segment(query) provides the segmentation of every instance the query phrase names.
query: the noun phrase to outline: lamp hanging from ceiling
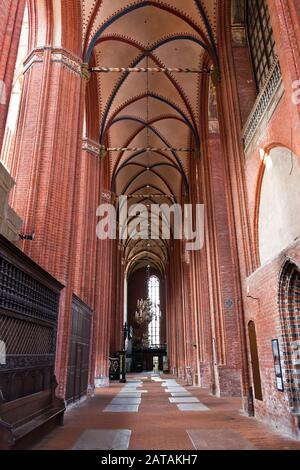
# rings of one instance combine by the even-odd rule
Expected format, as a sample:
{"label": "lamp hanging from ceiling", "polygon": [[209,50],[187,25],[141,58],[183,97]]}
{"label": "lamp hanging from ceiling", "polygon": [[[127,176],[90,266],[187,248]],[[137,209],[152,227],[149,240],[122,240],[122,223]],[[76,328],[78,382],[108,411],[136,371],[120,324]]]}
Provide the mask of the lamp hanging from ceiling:
{"label": "lamp hanging from ceiling", "polygon": [[[155,312],[154,311],[153,305],[149,297],[146,298],[148,299],[138,299],[137,302],[137,309],[135,313],[135,319],[136,323],[140,325],[145,324],[149,324],[152,320]],[[147,277],[147,287],[149,283],[150,273],[150,265],[148,264],[146,269]]]}

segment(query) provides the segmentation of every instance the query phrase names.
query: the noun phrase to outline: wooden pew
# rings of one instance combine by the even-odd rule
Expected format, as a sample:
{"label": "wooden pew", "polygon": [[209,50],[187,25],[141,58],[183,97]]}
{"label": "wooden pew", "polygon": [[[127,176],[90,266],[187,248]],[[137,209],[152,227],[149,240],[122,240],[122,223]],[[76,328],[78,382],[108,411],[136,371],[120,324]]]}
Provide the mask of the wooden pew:
{"label": "wooden pew", "polygon": [[64,400],[57,398],[54,389],[51,389],[26,396],[10,402],[0,404],[0,450],[20,448],[26,448],[27,444],[32,444],[35,438],[40,436],[42,432],[44,433],[51,430],[55,425],[63,425],[63,421],[65,409],[65,404]]}

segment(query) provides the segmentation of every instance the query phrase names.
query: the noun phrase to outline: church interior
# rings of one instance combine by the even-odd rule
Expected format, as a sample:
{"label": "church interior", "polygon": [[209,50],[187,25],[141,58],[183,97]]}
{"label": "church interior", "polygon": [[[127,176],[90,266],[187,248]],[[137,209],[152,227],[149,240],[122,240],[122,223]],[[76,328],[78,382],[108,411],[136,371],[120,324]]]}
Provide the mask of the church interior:
{"label": "church interior", "polygon": [[[1,0],[0,9],[0,449],[71,450],[114,449],[300,450],[300,0],[57,0]],[[107,213],[115,217],[110,226]]]}

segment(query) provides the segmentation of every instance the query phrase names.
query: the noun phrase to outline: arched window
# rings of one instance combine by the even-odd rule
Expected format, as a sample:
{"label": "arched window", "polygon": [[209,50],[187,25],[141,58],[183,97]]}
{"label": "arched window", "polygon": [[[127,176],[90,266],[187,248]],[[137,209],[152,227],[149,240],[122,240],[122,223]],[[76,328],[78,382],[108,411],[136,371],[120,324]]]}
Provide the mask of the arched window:
{"label": "arched window", "polygon": [[148,296],[153,305],[154,315],[152,320],[149,324],[148,330],[149,338],[149,342],[150,346],[160,345],[160,282],[158,276],[153,275],[149,278],[148,285]]}
{"label": "arched window", "polygon": [[246,0],[246,8],[247,28],[248,38],[253,64],[254,73],[258,92],[262,89],[268,76],[270,70],[276,59],[275,44],[268,6],[267,0]]}
{"label": "arched window", "polygon": [[279,307],[281,316],[282,332],[282,337],[283,369],[285,373],[285,388],[288,392],[290,405],[293,411],[300,412],[300,327],[299,323],[300,309],[300,272],[297,266],[293,263],[289,261],[284,266],[280,279],[279,294]]}

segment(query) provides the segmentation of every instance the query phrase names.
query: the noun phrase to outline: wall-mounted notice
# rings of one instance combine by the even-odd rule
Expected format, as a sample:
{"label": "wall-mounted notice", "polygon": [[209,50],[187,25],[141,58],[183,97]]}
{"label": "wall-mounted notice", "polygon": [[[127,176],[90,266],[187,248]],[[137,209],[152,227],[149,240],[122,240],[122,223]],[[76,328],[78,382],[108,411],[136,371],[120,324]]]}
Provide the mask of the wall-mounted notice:
{"label": "wall-mounted notice", "polygon": [[272,342],[272,347],[274,362],[275,373],[277,390],[282,391],[283,393],[284,389],[283,378],[281,365],[280,358],[279,344],[277,339],[273,339]]}

